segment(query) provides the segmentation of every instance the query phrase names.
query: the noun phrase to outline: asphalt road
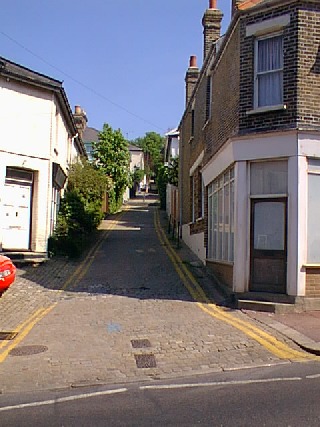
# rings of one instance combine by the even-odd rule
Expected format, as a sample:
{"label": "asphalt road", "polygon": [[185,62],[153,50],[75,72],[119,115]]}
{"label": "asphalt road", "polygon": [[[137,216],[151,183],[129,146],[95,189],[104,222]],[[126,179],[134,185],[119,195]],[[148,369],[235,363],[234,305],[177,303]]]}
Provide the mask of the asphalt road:
{"label": "asphalt road", "polygon": [[260,369],[254,369],[187,378],[168,382],[152,383],[141,383],[128,386],[108,388],[88,388],[66,392],[44,393],[40,395],[36,393],[17,396],[8,396],[3,399],[0,408],[0,418],[2,427],[31,426],[47,427],[78,426],[108,426],[113,427],[122,426],[139,427],[162,426],[230,426],[304,427],[320,426],[319,392],[320,386],[320,373],[319,364],[291,364]]}

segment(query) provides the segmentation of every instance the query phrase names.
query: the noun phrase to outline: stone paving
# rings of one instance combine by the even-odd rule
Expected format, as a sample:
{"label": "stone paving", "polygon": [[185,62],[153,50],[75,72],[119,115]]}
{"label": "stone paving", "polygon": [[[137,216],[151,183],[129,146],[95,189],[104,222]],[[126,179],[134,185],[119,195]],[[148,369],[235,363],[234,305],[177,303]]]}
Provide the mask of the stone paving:
{"label": "stone paving", "polygon": [[[86,269],[76,276],[81,262],[71,262],[64,258],[51,260],[36,267],[28,266],[19,270],[16,282],[0,299],[0,331],[12,331],[38,309],[56,304],[53,309],[36,324],[14,350],[26,351],[24,355],[9,354],[0,365],[0,389],[2,393],[60,388],[99,384],[111,384],[154,379],[161,379],[196,374],[290,362],[279,359],[251,338],[226,323],[203,312],[191,298],[156,235],[154,221],[154,202],[132,201],[114,229],[110,231],[92,256],[86,260]],[[101,226],[101,230],[110,230],[111,219],[106,219]],[[234,311],[233,315],[240,319],[249,319],[239,311]],[[0,342],[0,355],[10,343]],[[70,277],[74,277],[65,290],[60,290]],[[287,339],[278,333],[277,338],[283,342]],[[265,330],[270,333],[270,329],[265,325]]]}

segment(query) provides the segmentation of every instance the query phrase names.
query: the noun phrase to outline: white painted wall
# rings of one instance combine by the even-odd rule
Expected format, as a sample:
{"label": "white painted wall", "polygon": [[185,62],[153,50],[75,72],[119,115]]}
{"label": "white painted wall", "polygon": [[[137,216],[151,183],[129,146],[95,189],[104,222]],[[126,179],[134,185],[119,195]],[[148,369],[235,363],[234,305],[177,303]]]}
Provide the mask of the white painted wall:
{"label": "white painted wall", "polygon": [[0,218],[1,216],[1,197],[5,180],[6,166],[30,169],[34,171],[35,178],[33,199],[31,247],[33,251],[45,252],[47,248],[47,240],[49,236],[52,187],[52,162],[59,163],[67,175],[69,163],[76,150],[72,146],[71,137],[68,133],[66,124],[60,112],[56,98],[51,92],[0,78]]}

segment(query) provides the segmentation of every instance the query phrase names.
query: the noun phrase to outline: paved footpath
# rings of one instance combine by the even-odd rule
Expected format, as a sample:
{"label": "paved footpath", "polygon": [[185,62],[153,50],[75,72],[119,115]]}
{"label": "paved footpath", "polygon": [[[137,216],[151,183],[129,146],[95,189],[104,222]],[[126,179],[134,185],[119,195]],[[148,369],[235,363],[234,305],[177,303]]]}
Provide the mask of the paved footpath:
{"label": "paved footpath", "polygon": [[[185,248],[179,250],[180,262],[169,249],[163,229],[165,225],[164,213],[159,213],[154,199],[130,201],[122,214],[103,221],[98,234],[97,241],[84,260],[76,262],[65,259],[53,259],[36,267],[29,266],[19,269],[17,281],[0,299],[0,331],[14,331],[18,333],[14,339],[0,341],[0,393],[52,389],[90,385],[123,383],[134,381],[166,378],[282,363],[288,363],[292,360],[308,360],[298,348],[281,334],[259,323],[260,334],[255,329],[258,323],[239,311],[219,308],[207,301],[203,301],[201,290],[186,273],[186,265],[196,266],[191,253]],[[210,297],[221,303],[223,298],[211,287],[207,277],[195,273],[198,281]],[[263,344],[266,335],[276,339],[276,346],[293,349],[292,358],[286,349],[281,357]],[[262,337],[260,341],[256,339],[257,334]]]}

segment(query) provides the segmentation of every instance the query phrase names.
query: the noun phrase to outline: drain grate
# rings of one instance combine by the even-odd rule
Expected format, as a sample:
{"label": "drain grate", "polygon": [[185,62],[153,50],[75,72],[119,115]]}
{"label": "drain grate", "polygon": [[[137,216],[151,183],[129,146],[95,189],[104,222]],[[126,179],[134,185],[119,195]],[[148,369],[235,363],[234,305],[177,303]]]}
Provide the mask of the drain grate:
{"label": "drain grate", "polygon": [[9,354],[12,356],[26,356],[38,354],[44,352],[48,350],[48,347],[43,345],[32,345],[28,346],[23,346],[17,347],[11,350]]}
{"label": "drain grate", "polygon": [[1,331],[0,334],[0,340],[12,340],[17,336],[18,332],[9,332]]}
{"label": "drain grate", "polygon": [[151,347],[151,344],[149,340],[147,339],[137,339],[135,340],[131,340],[131,344],[133,348],[146,348]]}
{"label": "drain grate", "polygon": [[156,366],[156,360],[154,355],[152,354],[136,354],[134,355],[135,359],[137,368],[155,368]]}

